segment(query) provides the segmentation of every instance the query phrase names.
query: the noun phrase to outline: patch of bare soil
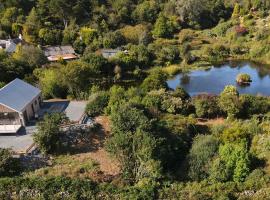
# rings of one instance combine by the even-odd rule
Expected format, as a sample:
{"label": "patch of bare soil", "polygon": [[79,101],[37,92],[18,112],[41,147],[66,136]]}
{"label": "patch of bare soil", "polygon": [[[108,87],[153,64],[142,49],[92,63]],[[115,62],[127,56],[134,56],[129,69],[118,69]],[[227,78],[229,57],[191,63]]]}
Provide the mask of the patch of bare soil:
{"label": "patch of bare soil", "polygon": [[95,122],[101,125],[106,135],[110,135],[111,130],[109,117],[105,116],[99,116],[95,118]]}
{"label": "patch of bare soil", "polygon": [[211,125],[209,126],[214,125],[221,125],[225,123],[225,119],[224,118],[208,119],[199,118],[196,120],[198,120],[197,124],[200,125],[204,125],[208,126]]}
{"label": "patch of bare soil", "polygon": [[105,150],[104,147],[104,143],[106,139],[109,135],[111,130],[110,127],[110,122],[107,116],[100,116],[96,118],[95,117],[95,122],[101,125],[101,130],[93,136],[91,144],[92,147],[89,148],[93,149],[88,153],[87,153],[91,159],[99,163],[100,171],[106,176],[117,176],[120,172],[119,163],[115,160],[112,158],[110,156]]}

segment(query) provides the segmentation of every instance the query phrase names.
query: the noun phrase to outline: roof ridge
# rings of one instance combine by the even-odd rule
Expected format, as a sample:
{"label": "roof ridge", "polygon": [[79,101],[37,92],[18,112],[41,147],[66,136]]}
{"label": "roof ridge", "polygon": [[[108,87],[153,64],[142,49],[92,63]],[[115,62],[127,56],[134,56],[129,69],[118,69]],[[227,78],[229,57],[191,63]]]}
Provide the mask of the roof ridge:
{"label": "roof ridge", "polygon": [[4,105],[10,108],[19,112],[23,111],[28,104],[35,98],[39,95],[41,94],[41,90],[38,88],[18,78],[17,78],[12,81],[2,88],[0,90],[0,104]]}

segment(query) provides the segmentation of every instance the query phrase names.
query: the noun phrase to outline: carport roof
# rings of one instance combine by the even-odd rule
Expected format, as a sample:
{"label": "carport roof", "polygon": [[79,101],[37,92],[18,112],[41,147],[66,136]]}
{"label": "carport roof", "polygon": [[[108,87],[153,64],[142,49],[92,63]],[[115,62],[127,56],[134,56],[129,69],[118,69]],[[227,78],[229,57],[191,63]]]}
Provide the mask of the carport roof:
{"label": "carport roof", "polygon": [[0,104],[4,105],[5,106],[18,112],[22,112],[27,105],[42,92],[37,88],[17,78],[5,86],[1,89],[0,90]]}

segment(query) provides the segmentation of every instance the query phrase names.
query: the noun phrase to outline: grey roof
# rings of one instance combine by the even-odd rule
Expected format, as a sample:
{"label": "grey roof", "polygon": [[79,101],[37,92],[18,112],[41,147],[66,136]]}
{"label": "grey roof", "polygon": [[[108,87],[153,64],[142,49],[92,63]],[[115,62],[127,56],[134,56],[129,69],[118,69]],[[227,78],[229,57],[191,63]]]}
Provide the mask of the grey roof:
{"label": "grey roof", "polygon": [[101,53],[104,58],[110,58],[116,56],[117,53],[122,51],[119,49],[101,49]]}
{"label": "grey roof", "polygon": [[0,104],[1,104],[10,108],[18,112],[22,112],[27,105],[42,92],[37,88],[19,79],[15,79],[1,89],[0,90]]}
{"label": "grey roof", "polygon": [[24,40],[21,38],[15,38],[10,40],[12,41],[12,42],[17,45],[18,44],[24,43]]}
{"label": "grey roof", "polygon": [[52,46],[50,47],[46,47],[44,48],[44,52],[47,57],[52,56],[62,55],[69,54],[75,54],[75,52],[72,46]]}
{"label": "grey roof", "polygon": [[120,49],[101,49],[101,52],[104,53],[117,53],[121,51]]}
{"label": "grey roof", "polygon": [[65,111],[66,112],[66,116],[68,117],[70,121],[77,122],[79,122],[82,118],[85,113],[85,110],[87,103],[86,101],[71,101]]}
{"label": "grey roof", "polygon": [[7,44],[5,51],[9,53],[12,53],[16,51],[16,44],[12,42],[11,42]]}

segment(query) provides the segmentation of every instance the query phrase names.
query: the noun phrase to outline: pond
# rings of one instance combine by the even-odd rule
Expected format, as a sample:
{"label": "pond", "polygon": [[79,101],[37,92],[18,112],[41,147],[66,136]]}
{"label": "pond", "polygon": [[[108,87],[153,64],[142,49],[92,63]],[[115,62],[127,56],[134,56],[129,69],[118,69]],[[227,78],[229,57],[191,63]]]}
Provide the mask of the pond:
{"label": "pond", "polygon": [[[174,78],[167,81],[168,85],[171,89],[175,89],[178,85],[182,87],[192,96],[197,95],[203,93],[220,94],[223,90],[226,85],[233,85],[237,87],[240,94],[248,94],[259,95],[270,96],[270,70],[269,66],[265,66],[250,62],[230,62],[225,64],[213,66],[208,69],[200,70],[195,70],[188,73],[182,73],[175,76]],[[239,73],[246,73],[250,75],[252,79],[252,84],[245,86],[241,86],[236,83],[236,78]]]}

